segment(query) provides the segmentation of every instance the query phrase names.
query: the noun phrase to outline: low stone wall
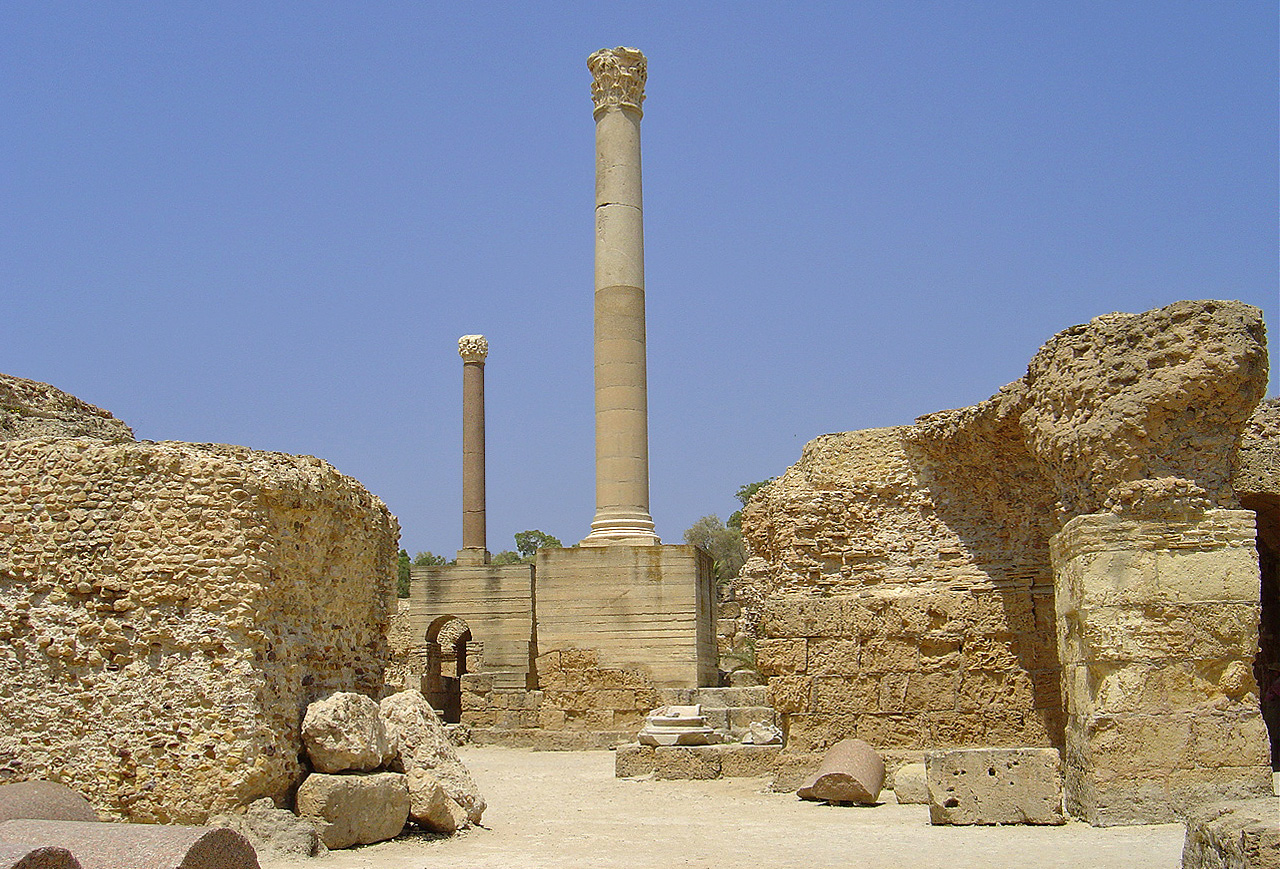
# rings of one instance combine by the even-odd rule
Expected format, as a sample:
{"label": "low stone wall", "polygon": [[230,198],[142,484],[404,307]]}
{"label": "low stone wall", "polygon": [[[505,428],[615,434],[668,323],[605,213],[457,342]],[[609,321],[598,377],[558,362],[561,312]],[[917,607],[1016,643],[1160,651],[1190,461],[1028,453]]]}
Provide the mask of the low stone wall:
{"label": "low stone wall", "polygon": [[104,815],[138,822],[191,824],[267,795],[282,802],[301,777],[299,725],[308,702],[338,689],[377,695],[381,688],[388,620],[394,597],[398,525],[379,499],[320,460],[229,446],[46,438],[0,441],[0,669],[6,688],[0,699],[0,782],[47,777],[87,795]]}
{"label": "low stone wall", "polygon": [[768,675],[770,704],[784,716],[788,752],[822,752],[842,739],[856,737],[889,752],[984,745],[1053,746],[1061,743],[1062,729],[1051,595],[1022,592],[887,589],[819,599],[797,596],[772,598],[763,605],[756,659],[762,673]]}
{"label": "low stone wall", "polygon": [[495,686],[492,673],[471,673],[461,676],[462,702],[462,723],[470,729],[475,741],[548,748],[559,747],[611,747],[619,742],[632,740],[641,727],[646,713],[659,705],[659,694],[651,679],[639,671],[601,666],[596,651],[571,649],[542,654],[536,661],[541,690],[503,689]]}

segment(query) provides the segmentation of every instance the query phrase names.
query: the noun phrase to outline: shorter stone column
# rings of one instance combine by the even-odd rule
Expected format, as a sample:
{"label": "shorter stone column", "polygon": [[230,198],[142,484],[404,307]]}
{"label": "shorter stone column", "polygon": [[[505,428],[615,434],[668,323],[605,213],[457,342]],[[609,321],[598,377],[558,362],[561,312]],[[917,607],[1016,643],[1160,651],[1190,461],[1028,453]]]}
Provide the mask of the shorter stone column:
{"label": "shorter stone column", "polygon": [[1069,521],[1050,543],[1055,582],[1058,643],[1066,717],[1064,787],[1068,812],[1095,825],[1174,822],[1192,804],[1211,799],[1233,799],[1261,795],[1271,790],[1267,738],[1252,668],[1258,645],[1260,578],[1252,511],[1214,509],[1176,518],[1128,518],[1112,513],[1083,515]]}
{"label": "shorter stone column", "polygon": [[487,549],[486,510],[484,365],[488,350],[487,340],[481,335],[467,335],[459,338],[459,351],[464,363],[463,376],[463,548],[457,552],[457,565],[482,565],[490,563],[490,555]]}

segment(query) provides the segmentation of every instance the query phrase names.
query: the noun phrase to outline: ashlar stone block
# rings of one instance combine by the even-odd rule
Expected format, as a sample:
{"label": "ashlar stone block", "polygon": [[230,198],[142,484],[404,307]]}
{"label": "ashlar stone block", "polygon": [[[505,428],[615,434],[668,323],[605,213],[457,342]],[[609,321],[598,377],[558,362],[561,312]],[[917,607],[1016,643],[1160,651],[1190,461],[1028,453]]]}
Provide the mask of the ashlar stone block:
{"label": "ashlar stone block", "polygon": [[936,825],[1005,824],[1057,825],[1065,823],[1059,756],[1056,749],[1030,748],[990,748],[925,753],[925,762],[931,822]]}

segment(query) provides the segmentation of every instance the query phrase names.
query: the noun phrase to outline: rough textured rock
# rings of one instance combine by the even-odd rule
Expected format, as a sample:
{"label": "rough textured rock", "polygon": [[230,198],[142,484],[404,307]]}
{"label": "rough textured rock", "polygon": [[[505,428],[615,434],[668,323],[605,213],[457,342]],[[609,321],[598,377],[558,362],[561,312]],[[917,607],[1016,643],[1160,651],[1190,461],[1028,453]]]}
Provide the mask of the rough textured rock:
{"label": "rough textured rock", "polygon": [[407,774],[417,770],[428,772],[440,782],[449,796],[465,810],[469,821],[478,824],[486,807],[485,802],[469,772],[458,757],[437,715],[419,691],[407,690],[383,698],[380,704],[382,717],[398,731],[400,743],[400,759]]}
{"label": "rough textured rock", "polygon": [[[1266,353],[1260,312],[1238,302],[1181,302],[1140,315],[1111,314],[1056,335],[1033,359],[1027,375],[976,406],[921,416],[913,425],[820,436],[806,445],[799,461],[756,495],[744,511],[743,532],[750,555],[733,589],[739,624],[756,637],[756,662],[788,731],[788,752],[798,769],[839,740],[855,735],[889,751],[985,745],[1062,746],[1065,730],[1049,541],[1072,516],[1102,509],[1128,518],[1178,522],[1215,507],[1236,507],[1232,473],[1247,508],[1257,510],[1264,591],[1261,669],[1280,675],[1280,622],[1267,614],[1266,588],[1277,586],[1274,552],[1280,551],[1280,484],[1271,445],[1280,434],[1280,411],[1251,414],[1266,386]],[[1280,610],[1280,587],[1271,606]]]}
{"label": "rough textured rock", "polygon": [[398,752],[398,737],[393,731],[390,735],[380,714],[379,703],[366,696],[350,692],[337,692],[309,705],[303,721],[302,736],[313,768],[316,772],[333,773],[348,771],[370,771],[389,764]]}
{"label": "rough textured rock", "polygon": [[82,869],[81,865],[69,851],[61,847],[33,846],[16,843],[0,842],[0,869]]}
{"label": "rough textured rock", "polygon": [[868,743],[857,739],[846,739],[837,743],[827,751],[817,773],[796,791],[798,797],[808,800],[852,803],[871,805],[876,803],[885,780],[885,766],[882,759]]}
{"label": "rough textured rock", "polygon": [[375,695],[381,689],[386,626],[394,597],[398,527],[381,501],[321,460],[221,445],[40,438],[0,441],[0,667],[7,689],[0,698],[0,781],[52,778],[86,795],[102,815],[146,823],[196,823],[265,796],[283,802],[301,778],[299,725],[307,703],[339,689]]}
{"label": "rough textured rock", "polygon": [[91,822],[100,820],[90,804],[83,796],[63,784],[47,781],[36,780],[0,786],[0,822],[16,819],[62,820]]}
{"label": "rough textured rock", "polygon": [[410,818],[416,823],[430,831],[449,835],[470,825],[466,811],[450,797],[439,780],[428,771],[416,769],[406,774],[407,785],[411,800]]}
{"label": "rough textured rock", "polygon": [[48,384],[0,374],[0,441],[33,438],[60,437],[91,438],[110,442],[133,441],[134,435],[130,428],[107,411],[83,401]]}
{"label": "rough textured rock", "polygon": [[910,763],[900,767],[894,772],[893,788],[897,802],[901,804],[929,804],[929,794],[925,763]]}
{"label": "rough textured rock", "polygon": [[267,797],[250,804],[242,814],[216,816],[209,819],[208,826],[229,828],[243,836],[253,846],[260,860],[299,856],[318,857],[328,853],[321,834],[322,823],[312,818],[300,817],[291,811],[279,808]]}
{"label": "rough textured rock", "polygon": [[1068,811],[1096,825],[1175,822],[1189,804],[1260,795],[1271,791],[1266,733],[1253,671],[1258,648],[1259,568],[1254,545],[1254,516],[1246,511],[1213,509],[1185,521],[1126,518],[1113,512],[1075,517],[1053,540],[1059,637],[1067,713],[1064,770]]}
{"label": "rough textured rock", "polygon": [[1062,806],[1063,794],[1058,752],[1053,749],[974,749],[926,753],[925,760],[931,823],[936,824],[1028,824],[1053,825],[1066,823]]}
{"label": "rough textured rock", "polygon": [[1235,301],[1184,301],[1140,314],[1109,314],[1057,334],[1032,359],[1025,379],[1030,400],[1021,420],[1028,445],[1052,479],[1066,517],[1126,506],[1117,487],[1148,480],[1173,479],[1187,484],[1174,499],[1203,498],[1210,506],[1237,507],[1230,482],[1241,429],[1266,391],[1267,361],[1264,326],[1259,309]]}
{"label": "rough textured rock", "polygon": [[299,815],[323,822],[321,833],[325,845],[331,849],[343,849],[358,844],[369,844],[393,838],[403,830],[410,811],[410,798],[404,774],[382,772],[339,775],[313,773],[304,780],[297,792],[296,804]]}
{"label": "rough textured rock", "polygon": [[0,824],[0,841],[64,848],[76,857],[86,869],[260,869],[254,850],[244,837],[227,828],[33,820],[10,820]]}
{"label": "rough textured rock", "polygon": [[1182,861],[1182,869],[1280,869],[1280,807],[1274,797],[1251,800],[1214,803],[1194,808],[1186,818],[1186,833]]}

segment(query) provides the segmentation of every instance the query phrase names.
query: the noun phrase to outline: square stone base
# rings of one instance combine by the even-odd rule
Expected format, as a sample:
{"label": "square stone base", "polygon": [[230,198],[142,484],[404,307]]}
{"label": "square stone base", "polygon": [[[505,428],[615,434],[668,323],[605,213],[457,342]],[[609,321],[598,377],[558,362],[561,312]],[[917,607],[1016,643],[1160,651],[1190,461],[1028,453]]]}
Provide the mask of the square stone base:
{"label": "square stone base", "polygon": [[609,546],[543,549],[536,554],[538,654],[567,649],[596,650],[600,666],[640,670],[658,687],[691,688],[718,683],[714,612],[714,591],[711,557],[694,546],[670,545],[638,546],[615,544]]}

